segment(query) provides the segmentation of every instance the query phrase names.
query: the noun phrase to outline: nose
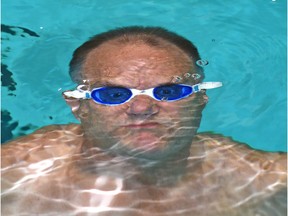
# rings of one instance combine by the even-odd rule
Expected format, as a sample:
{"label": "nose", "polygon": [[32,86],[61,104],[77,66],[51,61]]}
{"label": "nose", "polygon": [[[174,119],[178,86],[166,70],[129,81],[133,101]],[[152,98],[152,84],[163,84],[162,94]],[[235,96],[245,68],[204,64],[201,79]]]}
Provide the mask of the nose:
{"label": "nose", "polygon": [[127,114],[129,115],[138,116],[144,116],[148,117],[152,115],[156,114],[159,112],[159,108],[156,103],[158,101],[156,101],[148,96],[140,95],[138,95],[129,102],[130,104],[130,105],[127,110]]}

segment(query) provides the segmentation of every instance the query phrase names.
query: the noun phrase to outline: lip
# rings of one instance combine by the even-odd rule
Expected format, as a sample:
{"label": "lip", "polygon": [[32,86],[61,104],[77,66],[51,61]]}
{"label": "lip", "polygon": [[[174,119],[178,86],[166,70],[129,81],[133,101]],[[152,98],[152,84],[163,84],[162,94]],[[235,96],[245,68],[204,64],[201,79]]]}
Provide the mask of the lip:
{"label": "lip", "polygon": [[126,125],[123,127],[132,128],[154,128],[160,126],[160,124],[156,122],[150,122],[152,123],[148,123],[132,124]]}

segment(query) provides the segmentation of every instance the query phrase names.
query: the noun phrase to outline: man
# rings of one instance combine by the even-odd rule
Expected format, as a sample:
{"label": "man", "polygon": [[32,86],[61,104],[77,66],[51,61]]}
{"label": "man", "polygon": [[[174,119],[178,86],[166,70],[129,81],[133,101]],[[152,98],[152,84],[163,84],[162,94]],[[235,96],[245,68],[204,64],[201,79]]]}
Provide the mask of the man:
{"label": "man", "polygon": [[286,215],[286,154],[257,151],[219,135],[204,133],[196,134],[201,118],[201,114],[207,102],[206,89],[220,86],[220,83],[202,83],[204,75],[199,54],[196,48],[191,42],[180,36],[161,28],[153,27],[127,27],[109,31],[95,36],[78,48],[74,53],[70,66],[70,76],[79,86],[77,90],[64,92],[64,97],[81,124],[57,125],[44,127],[32,134],[13,141],[2,148],[2,215],[109,215],[138,216],[163,215],[200,216],[235,216]]}

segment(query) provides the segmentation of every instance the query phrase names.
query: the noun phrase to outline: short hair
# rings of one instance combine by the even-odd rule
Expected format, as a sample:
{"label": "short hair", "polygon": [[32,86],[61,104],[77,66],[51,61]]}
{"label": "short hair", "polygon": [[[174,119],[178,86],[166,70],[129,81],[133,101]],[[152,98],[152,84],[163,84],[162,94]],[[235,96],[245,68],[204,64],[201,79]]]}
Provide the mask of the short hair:
{"label": "short hair", "polygon": [[159,27],[128,26],[130,27],[123,27],[114,29],[95,35],[85,42],[79,47],[74,51],[72,59],[69,65],[69,73],[73,81],[80,84],[83,80],[81,77],[81,73],[82,65],[89,52],[101,45],[114,39],[119,39],[119,42],[124,44],[133,41],[141,41],[146,44],[152,46],[159,46],[164,41],[174,45],[184,51],[194,63],[197,69],[197,73],[201,76],[201,80],[204,79],[204,73],[202,67],[199,67],[196,63],[197,60],[200,60],[200,56],[196,47],[192,42],[185,38],[179,35],[164,28]]}

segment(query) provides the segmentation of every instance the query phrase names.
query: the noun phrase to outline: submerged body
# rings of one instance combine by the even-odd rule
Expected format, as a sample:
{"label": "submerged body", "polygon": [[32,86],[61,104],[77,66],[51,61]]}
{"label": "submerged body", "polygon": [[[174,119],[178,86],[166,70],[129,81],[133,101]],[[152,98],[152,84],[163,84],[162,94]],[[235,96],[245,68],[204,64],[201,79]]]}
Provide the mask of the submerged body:
{"label": "submerged body", "polygon": [[80,125],[72,124],[45,127],[28,136],[21,138],[3,146],[2,151],[2,215],[82,215],[99,215],[148,216],[153,215],[212,216],[256,216],[286,215],[286,176],[286,153],[270,153],[254,150],[243,144],[235,142],[220,135],[206,134],[199,134],[194,137],[187,160],[182,160],[158,164],[151,161],[137,161],[137,159],[108,154],[98,148],[83,150],[83,131]]}

